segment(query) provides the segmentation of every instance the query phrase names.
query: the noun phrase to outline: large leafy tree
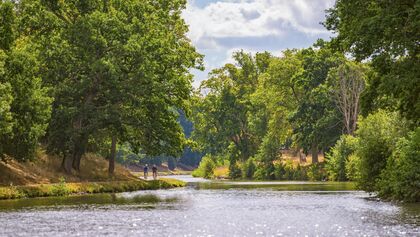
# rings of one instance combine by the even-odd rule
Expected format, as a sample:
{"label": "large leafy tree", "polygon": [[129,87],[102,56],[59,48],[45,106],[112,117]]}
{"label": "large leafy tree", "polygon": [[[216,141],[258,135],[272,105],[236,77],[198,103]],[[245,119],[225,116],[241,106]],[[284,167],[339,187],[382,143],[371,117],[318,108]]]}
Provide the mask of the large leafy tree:
{"label": "large leafy tree", "polygon": [[[418,96],[420,92],[420,47],[418,39],[420,38],[420,2],[415,0],[386,1],[378,0],[337,0],[335,6],[329,9],[325,26],[339,35],[334,39],[334,44],[344,51],[349,52],[358,60],[370,59],[374,68],[378,74],[378,78],[372,83],[376,85],[368,88],[377,92],[370,92],[371,95],[377,95],[375,99],[379,99],[385,94],[396,102],[398,110],[406,117],[418,125],[420,121],[420,103],[418,103]],[[370,101],[375,98],[369,97]]]}
{"label": "large leafy tree", "polygon": [[[54,86],[54,100],[52,117],[48,132],[48,146],[50,151],[63,155],[63,168],[68,171],[72,168],[76,170],[80,170],[80,160],[92,142],[96,143],[107,144],[106,140],[110,141],[110,173],[112,173],[117,142],[129,142],[130,146],[151,155],[162,154],[175,154],[182,150],[184,140],[182,131],[177,122],[177,108],[188,110],[188,100],[190,96],[192,77],[189,72],[190,67],[200,67],[201,56],[197,53],[185,35],[188,29],[181,17],[181,12],[187,2],[182,0],[172,1],[140,1],[136,0],[94,1],[75,1],[22,1],[21,10],[26,17],[21,25],[26,31],[41,35],[38,40],[39,47],[43,49],[40,59],[47,69],[43,74],[44,84]],[[50,37],[44,37],[46,31]]]}
{"label": "large leafy tree", "polygon": [[195,125],[194,129],[193,136],[203,148],[203,151],[216,155],[226,155],[230,158],[232,169],[237,160],[245,161],[255,154],[257,147],[258,139],[252,131],[248,118],[250,113],[256,111],[251,101],[251,95],[255,92],[258,82],[258,77],[267,70],[271,56],[267,53],[263,53],[253,56],[242,51],[233,54],[236,64],[227,64],[222,68],[213,70],[209,79],[203,82],[200,88],[202,93],[196,99],[193,121]]}
{"label": "large leafy tree", "polygon": [[286,50],[282,58],[272,58],[265,73],[260,75],[257,88],[255,92],[252,96],[252,102],[256,110],[248,116],[253,131],[260,140],[256,159],[261,165],[263,169],[261,173],[264,178],[273,178],[274,161],[280,158],[281,153],[281,149],[286,148],[286,144],[290,139],[292,131],[292,127],[288,118],[294,111],[299,102],[302,97],[300,89],[296,86],[296,80],[300,77],[303,72],[302,62],[297,55],[296,50]]}
{"label": "large leafy tree", "polygon": [[32,43],[31,38],[21,34],[18,29],[18,18],[20,17],[15,10],[16,4],[10,1],[0,1],[1,22],[0,29],[0,92],[1,96],[0,107],[0,155],[6,154],[20,160],[25,160],[32,159],[40,138],[44,135],[50,115],[51,109],[51,99],[48,95],[48,89],[42,86],[41,78],[39,77],[40,65],[37,56],[38,52],[36,47]]}
{"label": "large leafy tree", "polygon": [[296,85],[301,91],[302,96],[296,109],[290,120],[293,125],[295,142],[306,151],[311,151],[312,157],[312,162],[318,162],[318,154],[321,149],[324,150],[333,145],[340,135],[341,131],[340,116],[337,108],[335,107],[334,102],[329,93],[329,89],[325,82],[327,78],[329,70],[338,66],[343,59],[341,55],[330,48],[326,42],[321,41],[316,44],[316,48],[312,48],[304,49],[299,52],[299,56],[302,61],[303,71],[301,75],[296,81]]}

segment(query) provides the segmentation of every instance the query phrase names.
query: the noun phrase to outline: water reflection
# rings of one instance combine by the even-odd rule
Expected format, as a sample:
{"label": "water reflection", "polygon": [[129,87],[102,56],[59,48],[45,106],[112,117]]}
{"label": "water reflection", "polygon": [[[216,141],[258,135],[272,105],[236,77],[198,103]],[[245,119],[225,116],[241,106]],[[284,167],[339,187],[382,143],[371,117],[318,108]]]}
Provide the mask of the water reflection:
{"label": "water reflection", "polygon": [[33,236],[35,232],[40,235],[125,236],[330,236],[420,236],[420,204],[397,204],[379,201],[360,191],[355,191],[352,183],[337,183],[317,182],[313,183],[285,182],[233,182],[225,181],[211,182],[199,180],[189,177],[179,177],[190,182],[189,187],[169,190],[143,191],[119,194],[76,196],[61,198],[44,198],[36,199],[0,201],[0,235],[11,236]]}
{"label": "water reflection", "polygon": [[168,204],[176,202],[180,199],[176,196],[172,197],[161,197],[155,194],[149,193],[145,194],[128,195],[126,194],[104,194],[82,195],[63,197],[34,198],[28,199],[4,200],[0,201],[0,211],[8,211],[22,209],[31,209],[36,210],[41,208],[44,209],[71,208],[81,208],[85,209],[92,208],[97,208],[105,205],[130,205],[130,207],[147,208],[154,208],[157,203],[165,204]]}

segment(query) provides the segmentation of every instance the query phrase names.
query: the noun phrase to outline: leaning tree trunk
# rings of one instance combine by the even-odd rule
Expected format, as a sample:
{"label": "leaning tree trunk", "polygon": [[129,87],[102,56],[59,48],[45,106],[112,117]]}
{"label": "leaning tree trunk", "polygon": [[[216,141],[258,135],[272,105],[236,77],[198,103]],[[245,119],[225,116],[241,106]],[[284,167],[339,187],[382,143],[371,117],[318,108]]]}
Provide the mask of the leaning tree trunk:
{"label": "leaning tree trunk", "polygon": [[318,149],[316,144],[313,144],[311,149],[312,157],[312,163],[315,164],[313,163],[318,163]]}
{"label": "leaning tree trunk", "polygon": [[109,158],[109,167],[108,172],[111,177],[114,174],[115,166],[116,147],[117,143],[117,138],[114,134],[114,136],[112,136],[111,148]]}

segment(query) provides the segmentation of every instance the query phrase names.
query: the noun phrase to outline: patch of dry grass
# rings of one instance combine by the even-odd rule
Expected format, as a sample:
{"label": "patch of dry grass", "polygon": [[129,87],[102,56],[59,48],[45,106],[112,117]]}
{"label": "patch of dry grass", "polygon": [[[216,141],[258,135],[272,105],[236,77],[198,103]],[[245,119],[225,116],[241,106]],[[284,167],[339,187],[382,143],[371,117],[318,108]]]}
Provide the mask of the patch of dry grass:
{"label": "patch of dry grass", "polygon": [[81,161],[81,171],[68,174],[61,170],[61,159],[60,157],[48,155],[43,151],[39,151],[37,157],[34,161],[20,162],[9,158],[2,161],[0,161],[0,186],[20,185],[57,183],[62,176],[66,181],[70,182],[103,181],[117,180],[121,181],[136,180],[138,179],[130,173],[131,172],[118,164],[116,164],[114,177],[108,177],[108,161],[101,157],[93,154],[86,154]]}
{"label": "patch of dry grass", "polygon": [[229,174],[229,168],[226,166],[220,166],[222,167],[217,167],[213,172],[213,177],[217,179],[224,178],[228,178]]}

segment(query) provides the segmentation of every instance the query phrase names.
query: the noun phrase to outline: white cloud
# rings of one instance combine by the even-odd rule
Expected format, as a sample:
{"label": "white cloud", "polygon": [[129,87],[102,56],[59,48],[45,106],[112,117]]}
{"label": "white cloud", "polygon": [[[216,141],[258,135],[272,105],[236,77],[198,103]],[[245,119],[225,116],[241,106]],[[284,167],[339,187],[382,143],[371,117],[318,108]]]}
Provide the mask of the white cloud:
{"label": "white cloud", "polygon": [[203,8],[196,7],[195,1],[189,1],[186,11],[184,13],[184,18],[190,26],[189,36],[193,42],[201,45],[205,47],[213,48],[218,47],[214,39],[226,37],[257,37],[279,35],[286,35],[288,30],[294,30],[308,34],[323,34],[329,33],[319,24],[324,18],[324,9],[332,6],[335,0],[263,0],[243,1],[220,1],[211,3]]}
{"label": "white cloud", "polygon": [[206,72],[194,72],[195,78],[194,87],[202,80],[205,79],[208,72],[229,62],[233,63],[232,53],[241,49],[253,53],[266,50],[277,56],[281,55],[282,48],[301,48],[310,46],[318,38],[328,38],[332,34],[319,24],[324,20],[325,14],[324,10],[332,6],[336,0],[188,0],[187,8],[183,13],[183,17],[190,28],[188,35],[200,53],[205,54]]}

